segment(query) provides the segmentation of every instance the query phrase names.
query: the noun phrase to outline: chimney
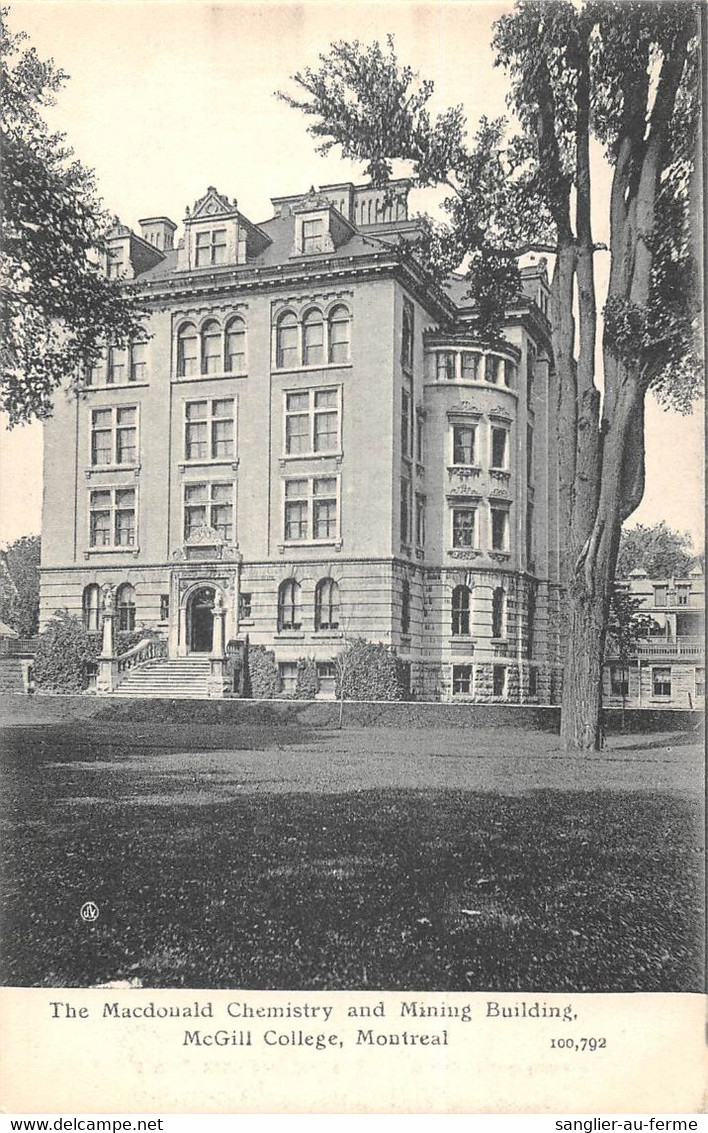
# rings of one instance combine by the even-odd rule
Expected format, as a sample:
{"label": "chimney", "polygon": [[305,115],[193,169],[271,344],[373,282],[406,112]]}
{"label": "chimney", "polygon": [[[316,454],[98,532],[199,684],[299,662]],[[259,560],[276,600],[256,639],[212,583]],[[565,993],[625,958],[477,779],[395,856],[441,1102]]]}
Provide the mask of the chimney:
{"label": "chimney", "polygon": [[168,218],[163,216],[140,219],[139,223],[141,227],[141,237],[152,245],[159,251],[164,253],[174,247],[174,235],[177,225]]}

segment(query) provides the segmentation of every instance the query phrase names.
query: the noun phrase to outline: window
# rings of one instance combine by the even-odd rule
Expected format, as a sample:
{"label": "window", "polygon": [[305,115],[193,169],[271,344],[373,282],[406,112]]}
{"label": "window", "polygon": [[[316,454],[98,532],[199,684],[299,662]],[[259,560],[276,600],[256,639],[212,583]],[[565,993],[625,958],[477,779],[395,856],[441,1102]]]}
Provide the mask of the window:
{"label": "window", "polygon": [[508,438],[509,434],[507,429],[503,427],[492,426],[491,431],[491,468],[498,470],[506,470],[508,467]]}
{"label": "window", "polygon": [[210,320],[202,326],[201,337],[201,374],[210,374],[222,372],[222,345],[221,328],[215,320]]}
{"label": "window", "polygon": [[487,355],[485,359],[485,364],[484,377],[487,382],[491,384],[498,384],[503,375],[504,360],[497,356],[491,355]]}
{"label": "window", "polygon": [[229,483],[196,483],[184,485],[184,538],[189,541],[201,527],[211,528],[217,531],[223,541],[229,543],[233,541],[234,532],[233,525],[233,485]]}
{"label": "window", "polygon": [[160,596],[160,614],[159,621],[164,622],[169,621],[170,599],[169,594],[164,594]]}
{"label": "window", "polygon": [[134,488],[110,488],[90,491],[90,547],[122,547],[135,546],[136,493]]}
{"label": "window", "polygon": [[509,511],[505,508],[499,508],[493,507],[490,509],[491,519],[491,538],[493,550],[505,552],[509,550]]}
{"label": "window", "polygon": [[321,365],[324,361],[324,323],[322,315],[318,309],[308,311],[303,320],[303,366]]}
{"label": "window", "polygon": [[120,406],[111,408],[91,410],[91,462],[92,466],[134,465],[137,460],[137,408],[133,406]]}
{"label": "window", "polygon": [[654,603],[655,607],[665,607],[667,603],[668,588],[667,585],[658,585],[654,587]]}
{"label": "window", "polygon": [[503,363],[503,368],[504,384],[509,388],[513,388],[516,383],[516,377],[517,367],[512,361],[505,359]]}
{"label": "window", "polygon": [[448,351],[439,351],[436,355],[436,379],[439,381],[454,381],[456,376],[455,356],[454,352]]}
{"label": "window", "polygon": [[333,364],[344,363],[349,360],[350,352],[350,316],[346,307],[340,305],[333,308],[329,316],[328,325],[329,338],[328,357],[329,362]]}
{"label": "window", "polygon": [[492,625],[491,630],[493,639],[502,639],[505,635],[506,594],[502,587],[498,587],[493,591],[492,600]]}
{"label": "window", "polygon": [[339,390],[335,389],[289,391],[285,396],[285,451],[287,455],[300,455],[312,453],[339,452],[340,444]]}
{"label": "window", "polygon": [[339,628],[339,588],[337,583],[329,578],[319,580],[315,592],[315,631],[330,630],[335,630]]}
{"label": "window", "polygon": [[324,249],[324,221],[321,219],[302,220],[302,254],[308,254],[321,253]]}
{"label": "window", "polygon": [[401,392],[401,450],[402,456],[408,458],[412,455],[413,437],[412,396],[409,388],[404,385]]}
{"label": "window", "polygon": [[417,412],[416,417],[416,424],[417,428],[416,435],[416,459],[419,464],[424,464],[424,418],[422,412]]}
{"label": "window", "polygon": [[530,660],[533,656],[534,650],[535,626],[536,602],[536,594],[532,591],[528,593],[527,606],[527,656]]}
{"label": "window", "polygon": [[131,584],[125,583],[118,588],[116,599],[117,621],[117,630],[131,633],[135,628],[135,590]]}
{"label": "window", "polygon": [[182,377],[195,376],[198,372],[199,342],[196,327],[192,324],[183,324],[178,332],[177,351],[177,375]]}
{"label": "window", "polygon": [[695,693],[696,697],[705,697],[705,667],[696,667],[695,672]]}
{"label": "window", "polygon": [[401,497],[400,498],[400,538],[402,543],[406,544],[410,543],[412,534],[411,527],[412,518],[411,514],[412,492],[411,480],[407,477],[401,477],[400,486]]}
{"label": "window", "polygon": [[250,620],[252,617],[252,594],[249,592],[239,592],[239,620]]}
{"label": "window", "polygon": [[454,508],[452,512],[452,543],[454,548],[470,548],[475,546],[476,538],[476,508]]}
{"label": "window", "polygon": [[531,570],[534,562],[534,536],[533,519],[534,511],[533,504],[529,502],[526,509],[526,551],[527,567]]}
{"label": "window", "polygon": [[410,584],[408,580],[404,579],[402,584],[401,603],[401,631],[402,635],[407,636],[410,632],[410,613],[411,601]]}
{"label": "window", "polygon": [[424,496],[416,494],[415,501],[415,539],[417,547],[422,548],[425,546],[425,506],[426,502]]}
{"label": "window", "polygon": [[669,698],[672,694],[672,672],[671,667],[652,668],[652,695],[657,698]]}
{"label": "window", "polygon": [[286,480],[284,487],[284,538],[286,542],[318,541],[325,542],[334,542],[338,536],[338,481],[336,477],[302,477],[304,478]]}
{"label": "window", "polygon": [[682,606],[688,606],[689,602],[691,589],[690,584],[679,584],[676,588],[676,595],[677,605]]}
{"label": "window", "polygon": [[227,232],[225,228],[219,228],[209,231],[196,232],[195,241],[195,267],[203,267],[226,263],[227,239]]}
{"label": "window", "polygon": [[84,588],[82,600],[82,614],[84,627],[90,632],[97,632],[100,627],[100,592],[98,584],[90,584]]}
{"label": "window", "polygon": [[470,613],[471,591],[467,585],[457,585],[452,592],[452,614],[451,631],[453,636],[470,636]]}
{"label": "window", "polygon": [[629,693],[629,675],[626,667],[619,665],[610,665],[610,683],[611,695],[626,698]]}
{"label": "window", "polygon": [[111,248],[108,250],[107,273],[109,279],[118,279],[123,275],[125,268],[125,246]]}
{"label": "window", "polygon": [[528,675],[528,696],[533,698],[537,697],[538,691],[538,672],[536,668],[530,668]]}
{"label": "window", "polygon": [[111,346],[108,351],[108,361],[107,384],[122,384],[126,381],[128,372],[127,363],[127,357],[128,353],[127,348]]}
{"label": "window", "polygon": [[536,357],[536,352],[534,347],[529,344],[527,352],[526,366],[527,396],[527,404],[530,405],[532,403],[534,391],[534,372]]}
{"label": "window", "polygon": [[493,695],[496,697],[504,697],[506,694],[506,673],[507,671],[505,666],[497,665],[493,667]]}
{"label": "window", "polygon": [[461,356],[461,370],[462,380],[466,382],[473,382],[478,380],[478,372],[480,357],[477,353],[463,352]]}
{"label": "window", "polygon": [[185,460],[190,461],[201,461],[233,458],[234,451],[234,401],[231,397],[220,399],[206,399],[185,402]]}
{"label": "window", "polygon": [[533,446],[534,432],[531,425],[527,425],[527,448],[526,452],[527,464],[527,481],[530,485],[533,480]]}
{"label": "window", "polygon": [[246,326],[244,320],[238,317],[229,321],[226,327],[225,342],[224,371],[228,373],[245,374],[247,370],[246,355]]}
{"label": "window", "polygon": [[300,600],[300,587],[296,580],[289,579],[280,584],[278,595],[278,631],[297,630],[301,629]]}
{"label": "window", "polygon": [[298,667],[296,662],[283,662],[278,664],[280,687],[280,691],[286,695],[294,695],[297,685],[297,671]]}
{"label": "window", "polygon": [[470,466],[474,465],[475,455],[475,426],[453,425],[453,465]]}
{"label": "window", "polygon": [[297,318],[294,313],[288,312],[279,319],[276,330],[276,364],[278,368],[293,368],[298,366],[299,360],[299,351],[298,347],[299,331]]}
{"label": "window", "polygon": [[403,304],[402,327],[401,358],[401,362],[402,366],[406,371],[411,372],[413,368],[414,356],[414,307],[411,301],[404,297]]}
{"label": "window", "polygon": [[454,665],[452,671],[452,687],[453,695],[466,694],[470,694],[472,690],[472,665]]}
{"label": "window", "polygon": [[336,695],[336,664],[332,661],[327,662],[317,662],[316,667],[319,685],[319,692],[323,697],[332,698]]}
{"label": "window", "polygon": [[147,359],[148,343],[145,341],[140,341],[132,344],[130,352],[130,367],[129,380],[132,382],[146,382],[148,374]]}

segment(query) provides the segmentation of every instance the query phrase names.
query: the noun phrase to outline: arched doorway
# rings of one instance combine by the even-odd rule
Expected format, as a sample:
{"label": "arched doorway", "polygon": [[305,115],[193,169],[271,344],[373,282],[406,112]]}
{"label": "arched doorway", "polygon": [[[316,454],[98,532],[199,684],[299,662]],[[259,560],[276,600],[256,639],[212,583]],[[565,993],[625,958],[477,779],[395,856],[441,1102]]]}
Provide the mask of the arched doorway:
{"label": "arched doorway", "polygon": [[187,609],[187,628],[189,653],[209,653],[213,646],[213,611],[215,599],[215,591],[213,587],[205,586],[199,588],[190,596]]}

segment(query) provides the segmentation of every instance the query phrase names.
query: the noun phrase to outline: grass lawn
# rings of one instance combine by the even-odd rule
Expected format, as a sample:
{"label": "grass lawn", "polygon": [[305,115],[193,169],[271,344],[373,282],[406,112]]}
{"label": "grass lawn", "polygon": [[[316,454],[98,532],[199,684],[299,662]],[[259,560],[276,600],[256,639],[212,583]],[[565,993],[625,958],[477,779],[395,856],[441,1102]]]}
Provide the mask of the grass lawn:
{"label": "grass lawn", "polygon": [[[102,718],[20,724],[6,729],[4,741],[5,846],[2,980],[5,984],[67,987],[133,979],[146,987],[337,989],[683,991],[702,990],[702,751],[693,736],[618,737],[600,754],[575,760],[560,753],[555,736],[508,729],[354,729],[335,732],[292,724],[247,726],[131,723],[125,703],[118,723]],[[78,910],[89,898],[100,906],[99,921],[84,924]]]}

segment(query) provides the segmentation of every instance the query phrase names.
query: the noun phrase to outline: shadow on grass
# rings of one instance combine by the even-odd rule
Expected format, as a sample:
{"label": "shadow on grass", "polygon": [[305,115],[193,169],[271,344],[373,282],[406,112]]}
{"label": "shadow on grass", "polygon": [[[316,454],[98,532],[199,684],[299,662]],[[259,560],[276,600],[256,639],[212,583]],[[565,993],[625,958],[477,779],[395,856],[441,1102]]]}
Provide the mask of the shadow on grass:
{"label": "shadow on grass", "polygon": [[[365,790],[335,795],[264,793],[172,805],[139,797],[147,782],[135,781],[134,798],[104,783],[101,799],[74,779],[58,799],[50,776],[23,774],[13,779],[13,825],[6,843],[3,982],[16,985],[89,986],[113,980],[137,980],[145,987],[230,988],[606,991],[697,991],[702,989],[700,815],[690,800],[657,793],[539,791],[519,796],[463,791]],[[81,922],[78,909],[89,898],[99,904],[100,918],[94,925]]]}

